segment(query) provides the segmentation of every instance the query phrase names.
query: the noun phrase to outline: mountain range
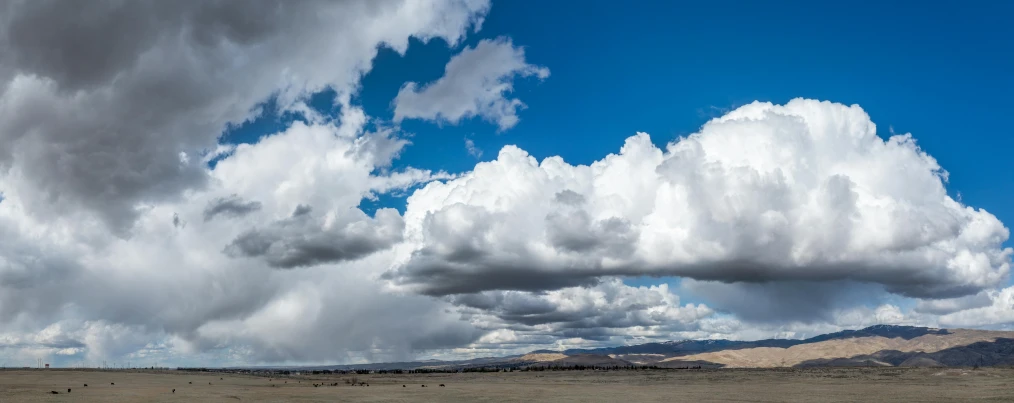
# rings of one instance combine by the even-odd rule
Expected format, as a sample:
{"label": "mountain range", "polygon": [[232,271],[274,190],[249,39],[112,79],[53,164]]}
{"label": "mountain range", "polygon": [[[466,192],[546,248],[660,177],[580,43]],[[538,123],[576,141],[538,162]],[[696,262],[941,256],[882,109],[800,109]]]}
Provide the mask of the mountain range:
{"label": "mountain range", "polygon": [[752,341],[716,340],[682,340],[589,349],[537,350],[529,354],[455,361],[432,360],[409,362],[303,367],[298,368],[304,370],[336,370],[367,369],[372,370],[417,369],[449,370],[475,368],[570,367],[592,367],[605,368],[634,366],[728,368],[758,368],[836,366],[981,366],[1014,365],[1014,332],[964,329],[944,329],[908,326],[879,325],[857,330],[847,330],[800,340],[786,339],[769,339]]}

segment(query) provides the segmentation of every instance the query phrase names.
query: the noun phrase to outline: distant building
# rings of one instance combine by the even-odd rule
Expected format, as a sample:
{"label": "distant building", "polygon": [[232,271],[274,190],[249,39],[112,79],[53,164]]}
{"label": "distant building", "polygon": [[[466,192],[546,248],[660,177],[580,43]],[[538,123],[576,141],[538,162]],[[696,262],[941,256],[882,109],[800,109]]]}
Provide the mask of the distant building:
{"label": "distant building", "polygon": [[46,369],[50,368],[50,364],[46,363],[45,366]]}

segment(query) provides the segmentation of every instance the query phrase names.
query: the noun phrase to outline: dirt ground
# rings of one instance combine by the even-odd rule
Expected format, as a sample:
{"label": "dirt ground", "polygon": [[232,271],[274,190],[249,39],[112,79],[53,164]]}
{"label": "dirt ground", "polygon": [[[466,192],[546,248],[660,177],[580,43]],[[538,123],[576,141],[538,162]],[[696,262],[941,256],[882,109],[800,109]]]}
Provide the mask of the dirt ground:
{"label": "dirt ground", "polygon": [[[369,383],[369,387],[345,385],[350,375],[308,376],[278,378],[208,373],[78,370],[0,370],[0,402],[70,401],[77,402],[274,401],[297,402],[322,401],[406,402],[432,401],[453,402],[605,401],[609,402],[676,401],[708,402],[715,401],[763,402],[864,401],[895,401],[918,402],[949,401],[1014,401],[1014,369],[864,368],[817,368],[813,369],[622,371],[587,371],[441,374],[413,375],[358,375],[359,380]],[[313,383],[339,382],[339,386],[314,387]]]}

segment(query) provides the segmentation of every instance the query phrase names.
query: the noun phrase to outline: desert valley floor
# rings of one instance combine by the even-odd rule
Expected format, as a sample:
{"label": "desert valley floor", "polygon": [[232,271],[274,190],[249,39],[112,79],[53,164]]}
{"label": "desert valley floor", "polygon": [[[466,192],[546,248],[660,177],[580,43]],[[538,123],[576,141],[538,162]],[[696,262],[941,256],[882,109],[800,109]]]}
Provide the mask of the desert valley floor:
{"label": "desert valley floor", "polygon": [[[0,370],[0,402],[32,402],[53,401],[86,402],[288,401],[297,402],[326,401],[398,402],[438,401],[442,402],[507,401],[609,401],[686,401],[690,402],[731,401],[751,402],[878,401],[932,402],[939,401],[1014,401],[1014,368],[819,368],[797,369],[768,369],[597,371],[562,371],[388,375],[358,375],[358,379],[370,386],[349,386],[345,382],[351,375],[306,376],[279,378],[212,373],[76,370]],[[314,383],[340,385],[314,387]]]}

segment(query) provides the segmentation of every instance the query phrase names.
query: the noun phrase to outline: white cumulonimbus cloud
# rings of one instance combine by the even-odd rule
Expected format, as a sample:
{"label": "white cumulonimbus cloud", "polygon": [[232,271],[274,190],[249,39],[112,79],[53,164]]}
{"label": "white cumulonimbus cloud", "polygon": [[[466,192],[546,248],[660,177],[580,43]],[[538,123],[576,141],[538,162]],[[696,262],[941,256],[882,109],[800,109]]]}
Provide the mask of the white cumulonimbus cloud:
{"label": "white cumulonimbus cloud", "polygon": [[515,146],[504,147],[496,160],[478,164],[474,170],[451,181],[431,183],[410,196],[405,216],[405,245],[399,248],[399,259],[384,278],[417,292],[433,295],[464,294],[492,290],[546,290],[585,284],[608,275],[670,275],[725,282],[808,281],[850,281],[881,284],[890,292],[910,296],[940,298],[967,295],[999,284],[1008,277],[1013,250],[1002,247],[1010,232],[993,214],[954,201],[945,190],[946,174],[932,157],[919,149],[910,135],[894,135],[885,141],[876,134],[875,125],[860,107],[798,99],[781,106],[756,101],[710,121],[697,133],[668,144],[664,150],[655,147],[645,133],[630,137],[619,151],[587,166],[574,166],[555,156],[540,162]]}
{"label": "white cumulonimbus cloud", "polygon": [[420,88],[416,82],[409,82],[401,88],[394,102],[394,119],[397,123],[404,119],[416,118],[456,124],[463,119],[476,116],[497,124],[500,130],[507,130],[519,122],[517,111],[525,106],[519,99],[506,97],[512,91],[515,78],[534,76],[544,80],[550,73],[548,68],[526,63],[524,48],[514,46],[508,38],[499,38],[494,40],[482,40],[474,48],[468,47],[449,61],[441,78]]}

